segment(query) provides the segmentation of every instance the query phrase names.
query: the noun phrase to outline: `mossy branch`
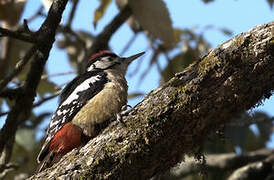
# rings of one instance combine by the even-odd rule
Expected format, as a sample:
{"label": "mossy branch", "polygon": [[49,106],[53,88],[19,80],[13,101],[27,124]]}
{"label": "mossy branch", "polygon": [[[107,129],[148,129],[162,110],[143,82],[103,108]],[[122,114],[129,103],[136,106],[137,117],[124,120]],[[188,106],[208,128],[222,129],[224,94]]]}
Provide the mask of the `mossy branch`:
{"label": "mossy branch", "polygon": [[222,124],[226,123],[236,114],[252,108],[262,99],[270,97],[271,93],[274,88],[274,22],[254,27],[248,32],[239,35],[221,45],[212,51],[208,55],[194,63],[182,72],[177,74],[167,83],[147,95],[133,110],[131,114],[124,118],[126,127],[115,121],[97,137],[91,140],[86,146],[79,150],[75,150],[65,156],[59,163],[39,174],[35,175],[29,179],[67,178],[88,179],[147,179],[170,168],[180,161],[185,154],[193,154],[197,153],[207,136]]}

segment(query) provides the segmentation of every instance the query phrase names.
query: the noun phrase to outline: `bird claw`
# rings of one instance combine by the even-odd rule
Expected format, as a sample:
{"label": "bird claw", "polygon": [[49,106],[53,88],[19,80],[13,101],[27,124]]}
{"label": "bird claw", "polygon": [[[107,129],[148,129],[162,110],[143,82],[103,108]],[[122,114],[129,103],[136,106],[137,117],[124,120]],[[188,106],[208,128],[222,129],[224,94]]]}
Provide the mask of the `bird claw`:
{"label": "bird claw", "polygon": [[124,121],[123,120],[123,116],[124,116],[128,115],[131,111],[133,109],[127,109],[128,107],[133,108],[129,105],[125,105],[121,108],[121,112],[117,113],[116,116],[117,121],[118,121],[125,127],[126,126]]}

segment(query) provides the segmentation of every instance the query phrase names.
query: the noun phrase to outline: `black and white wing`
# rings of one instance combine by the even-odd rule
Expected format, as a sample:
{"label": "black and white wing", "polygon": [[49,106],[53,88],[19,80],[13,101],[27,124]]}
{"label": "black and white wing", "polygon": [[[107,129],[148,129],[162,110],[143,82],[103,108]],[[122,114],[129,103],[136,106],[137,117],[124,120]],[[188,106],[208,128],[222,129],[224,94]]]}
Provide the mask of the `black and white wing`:
{"label": "black and white wing", "polygon": [[47,130],[47,137],[37,158],[38,162],[42,161],[48,153],[48,147],[49,143],[53,137],[62,127],[65,123],[70,122],[73,118],[86,103],[99,92],[103,89],[104,85],[108,82],[106,73],[102,71],[91,71],[83,74],[77,77],[70,82],[63,90],[60,96],[60,100],[59,105],[56,111],[53,115],[50,122],[49,126]]}

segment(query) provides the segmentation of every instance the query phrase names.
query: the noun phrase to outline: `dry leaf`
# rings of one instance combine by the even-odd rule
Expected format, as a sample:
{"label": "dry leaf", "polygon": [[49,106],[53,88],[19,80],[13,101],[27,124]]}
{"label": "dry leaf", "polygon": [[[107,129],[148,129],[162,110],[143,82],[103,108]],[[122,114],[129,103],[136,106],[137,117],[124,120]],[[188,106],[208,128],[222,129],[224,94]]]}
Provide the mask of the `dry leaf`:
{"label": "dry leaf", "polygon": [[142,28],[148,31],[149,33],[163,41],[167,46],[171,46],[174,42],[174,36],[172,27],[172,23],[169,14],[169,12],[165,4],[162,0],[129,0],[129,5],[133,11],[133,15],[137,21],[138,21]]}
{"label": "dry leaf", "polygon": [[112,0],[100,0],[100,5],[96,10],[94,13],[94,17],[93,24],[95,28],[98,22],[103,16],[108,6],[110,5],[111,1]]}

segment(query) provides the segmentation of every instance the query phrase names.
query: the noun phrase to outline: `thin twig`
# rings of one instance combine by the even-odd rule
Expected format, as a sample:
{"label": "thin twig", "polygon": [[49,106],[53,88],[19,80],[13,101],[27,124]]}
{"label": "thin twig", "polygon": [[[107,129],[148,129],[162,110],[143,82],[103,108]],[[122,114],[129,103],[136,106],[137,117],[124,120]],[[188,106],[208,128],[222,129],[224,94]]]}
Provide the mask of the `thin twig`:
{"label": "thin twig", "polygon": [[141,75],[139,80],[138,81],[138,85],[140,86],[143,81],[143,80],[146,76],[151,68],[151,66],[152,66],[154,62],[156,62],[157,59],[161,52],[159,49],[155,49],[157,50],[154,50],[154,52],[150,61],[150,63],[146,69],[145,69]]}
{"label": "thin twig", "polygon": [[60,91],[58,91],[52,95],[49,96],[44,98],[41,98],[41,100],[35,103],[34,103],[32,107],[34,108],[39,106],[48,101],[56,97],[60,94]]}
{"label": "thin twig", "polygon": [[9,172],[18,168],[19,166],[17,164],[9,163],[4,165],[0,168],[1,175],[0,173],[0,179],[4,179],[4,178]]}
{"label": "thin twig", "polygon": [[120,54],[122,56],[133,44],[137,37],[138,33],[134,33],[133,35],[122,50]]}
{"label": "thin twig", "polygon": [[[75,74],[75,72],[73,71],[70,71],[61,73],[50,74],[46,74],[41,77],[41,79],[45,79],[55,77],[67,75]],[[1,92],[0,95],[1,97]]]}
{"label": "thin twig", "polygon": [[20,60],[18,64],[15,68],[11,74],[10,74],[4,79],[0,82],[0,93],[12,79],[21,72],[24,67],[28,62],[34,54],[37,49],[37,48],[34,44],[34,46],[30,48],[30,49],[25,55],[21,61]]}
{"label": "thin twig", "polygon": [[0,27],[0,37],[8,36],[9,37],[21,40],[27,42],[31,43],[35,43],[37,42],[37,38],[36,40],[35,36],[32,36],[28,34],[27,35],[19,31],[13,31],[3,28]]}
{"label": "thin twig", "polygon": [[241,114],[238,116],[234,118],[234,120],[227,124],[225,125],[233,128],[234,127],[247,127],[253,124],[256,124],[270,122],[274,121],[274,117],[267,116],[267,115],[261,112],[254,112],[254,114],[249,114],[245,112],[246,113]]}
{"label": "thin twig", "polygon": [[75,0],[72,2],[74,2],[70,13],[68,21],[66,26],[71,27],[72,22],[75,14],[76,10],[79,0]]}
{"label": "thin twig", "polygon": [[100,50],[107,49],[108,45],[108,43],[111,37],[125,21],[129,18],[132,13],[132,12],[129,6],[127,4],[114,18],[104,29],[96,38],[93,43],[91,48],[89,49],[87,54],[84,58],[84,59],[88,59],[88,56]]}
{"label": "thin twig", "polygon": [[130,72],[128,74],[129,77],[132,77],[137,74],[137,73],[140,69],[141,66],[144,61],[143,61],[145,57],[146,56],[142,56],[138,59],[136,67],[134,68],[136,69],[134,69]]}
{"label": "thin twig", "polygon": [[[28,21],[29,20],[25,19],[23,21],[24,32],[28,33],[26,34],[35,35],[35,33],[31,31],[28,25]],[[35,37],[36,36],[34,36],[34,37]]]}
{"label": "thin twig", "polygon": [[68,26],[62,27],[63,26],[59,26],[57,30],[59,32],[61,32],[69,34],[75,37],[75,38],[82,46],[85,52],[87,52],[87,48],[85,40],[82,39],[79,35],[80,34],[78,34],[74,31]]}
{"label": "thin twig", "polygon": [[17,98],[15,104],[9,113],[6,119],[5,123],[0,132],[0,153],[2,153],[4,149],[7,145],[6,142],[10,140],[15,134],[19,125],[24,123],[30,115],[33,104],[34,98],[36,94],[36,90],[37,88],[44,70],[44,67],[48,58],[51,49],[55,39],[56,30],[60,23],[62,16],[64,10],[68,1],[69,0],[55,0],[52,4],[47,17],[37,32],[35,32],[38,41],[35,46],[30,49],[21,64],[14,71],[5,81],[1,83],[0,90],[2,90],[13,77],[23,68],[22,64],[26,64],[26,63],[31,56],[34,55],[33,62],[32,60],[31,66],[26,78],[22,91],[23,95]]}
{"label": "thin twig", "polygon": [[8,111],[0,113],[0,117],[3,116],[7,115],[9,112],[10,111]]}
{"label": "thin twig", "polygon": [[[44,98],[41,98],[41,100],[33,104],[32,108],[33,108],[37,107],[50,100],[55,98],[56,97],[60,94],[60,91],[59,91],[55,93],[54,94]],[[0,113],[0,117],[8,114],[10,111],[8,111]]]}
{"label": "thin twig", "polygon": [[0,172],[1,174],[5,174],[5,170],[9,169],[13,169],[11,168],[7,168],[7,164],[8,164],[12,154],[13,149],[13,145],[15,141],[15,134],[14,134],[6,140],[4,149],[3,150],[1,154],[0,167]]}
{"label": "thin twig", "polygon": [[43,16],[44,15],[43,12],[44,7],[41,5],[41,6],[37,11],[37,12],[32,15],[32,16],[27,19],[28,22],[31,22],[32,21],[39,16]]}

